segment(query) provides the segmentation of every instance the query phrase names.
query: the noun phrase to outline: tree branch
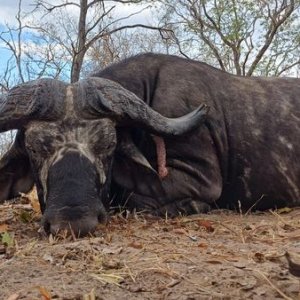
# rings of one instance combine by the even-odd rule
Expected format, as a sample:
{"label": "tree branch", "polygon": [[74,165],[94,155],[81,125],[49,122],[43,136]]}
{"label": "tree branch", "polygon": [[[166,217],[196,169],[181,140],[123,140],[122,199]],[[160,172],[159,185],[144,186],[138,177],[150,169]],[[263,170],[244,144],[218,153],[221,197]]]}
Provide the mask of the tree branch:
{"label": "tree branch", "polygon": [[[262,47],[259,51],[249,69],[246,75],[247,76],[251,76],[263,56],[270,46],[275,36],[275,35],[280,27],[288,18],[293,12],[294,10],[294,0],[291,0],[291,3],[288,10],[284,13],[284,14],[280,19],[280,13],[284,11],[285,10],[287,6],[283,8],[282,7],[280,11],[275,11],[273,15],[271,14],[271,10],[268,4],[268,10],[272,21],[269,27],[269,28],[264,45]],[[276,4],[277,6],[277,2],[276,0]]]}

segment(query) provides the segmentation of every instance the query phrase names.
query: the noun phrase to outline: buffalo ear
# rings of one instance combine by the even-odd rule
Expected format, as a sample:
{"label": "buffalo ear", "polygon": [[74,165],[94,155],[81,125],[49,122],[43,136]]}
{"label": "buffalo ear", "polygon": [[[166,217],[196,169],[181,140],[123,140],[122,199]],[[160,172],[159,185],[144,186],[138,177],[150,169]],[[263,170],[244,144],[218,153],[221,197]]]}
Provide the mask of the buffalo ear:
{"label": "buffalo ear", "polygon": [[23,145],[24,138],[24,134],[20,131],[19,131],[13,144],[9,150],[3,156],[0,161],[0,203],[6,200],[12,199],[19,196],[20,192],[23,193],[29,192],[32,189],[34,182],[31,170],[29,158],[27,154]]}
{"label": "buffalo ear", "polygon": [[118,143],[114,158],[113,169],[112,175],[115,182],[122,187],[130,191],[132,191],[138,194],[150,197],[160,197],[164,195],[164,190],[160,179],[156,171],[152,167],[148,161],[140,151],[135,145],[131,139],[130,135],[127,133],[121,133],[123,134],[118,136]]}

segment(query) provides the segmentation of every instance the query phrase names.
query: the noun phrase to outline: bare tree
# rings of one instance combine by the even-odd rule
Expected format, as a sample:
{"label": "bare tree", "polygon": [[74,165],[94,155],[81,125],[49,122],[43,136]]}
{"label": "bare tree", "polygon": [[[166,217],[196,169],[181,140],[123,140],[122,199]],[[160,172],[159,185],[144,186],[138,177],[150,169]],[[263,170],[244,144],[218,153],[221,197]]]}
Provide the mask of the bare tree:
{"label": "bare tree", "polygon": [[[8,92],[12,86],[31,80],[40,78],[44,76],[56,78],[60,76],[66,63],[62,58],[64,55],[62,51],[60,56],[57,55],[58,52],[53,43],[48,37],[40,34],[41,30],[38,28],[33,28],[29,25],[25,14],[22,10],[22,0],[20,0],[18,4],[18,10],[16,16],[16,25],[14,26],[7,24],[5,29],[0,34],[0,39],[6,52],[9,57],[6,62],[3,60],[2,70],[0,74],[0,94]],[[0,155],[5,152],[14,140],[15,133],[12,131],[6,133],[0,134]]]}
{"label": "bare tree", "polygon": [[243,0],[223,0],[219,1],[211,0],[158,0],[161,4],[160,9],[163,13],[161,22],[164,26],[168,26],[174,30],[182,48],[188,56],[210,62],[222,69],[239,75],[250,76],[254,74],[267,75],[283,75],[300,64],[299,56],[300,40],[300,0],[272,0],[268,1],[262,0],[253,1]]}
{"label": "bare tree", "polygon": [[[140,52],[149,51],[180,54],[189,57],[206,61],[219,67],[224,70],[241,75],[250,76],[254,74],[265,75],[285,75],[292,71],[297,74],[300,62],[300,23],[298,18],[300,14],[300,0],[259,0],[255,1],[243,0],[156,0],[151,1],[135,0],[124,1],[120,0],[58,0],[54,2],[45,0],[33,0],[35,7],[31,14],[36,18],[30,21],[22,11],[20,0],[18,13],[16,17],[17,26],[13,27],[7,26],[6,30],[0,33],[0,38],[11,55],[1,75],[0,84],[3,91],[7,90],[13,84],[45,76],[60,78],[73,82],[79,80],[81,71],[85,72],[95,65],[102,67],[112,62]],[[159,9],[163,20],[157,27],[138,23],[129,23],[132,17],[149,8],[147,4],[160,2]],[[116,16],[118,11],[130,4],[140,5],[136,11],[123,16]]]}
{"label": "bare tree", "polygon": [[22,0],[19,0],[18,11],[16,15],[16,25],[13,26],[6,24],[6,28],[0,33],[0,38],[9,56],[5,66],[0,76],[0,86],[2,92],[8,91],[13,86],[19,83],[23,83],[27,81],[40,78],[44,76],[58,78],[64,69],[66,62],[64,58],[66,56],[62,48],[59,53],[56,43],[48,37],[42,34],[41,28],[37,27],[32,27],[26,17],[26,14],[22,10]]}
{"label": "bare tree", "polygon": [[[117,17],[112,14],[117,9],[117,5],[140,4],[144,2],[141,0],[134,0],[128,1],[112,0],[108,1],[102,0],[96,0],[92,1],[84,0],[70,2],[66,0],[61,0],[59,4],[53,5],[44,0],[37,0],[35,12],[43,12],[43,18],[45,21],[42,25],[44,34],[50,37],[66,50],[70,59],[70,82],[76,82],[80,77],[80,73],[84,64],[86,54],[100,39],[104,45],[110,38],[110,36],[125,29],[142,28],[161,32],[168,31],[161,27],[153,26],[142,24],[126,24],[131,17],[150,7],[144,6],[138,11],[127,15],[123,17]],[[72,16],[72,10],[74,13]]]}
{"label": "bare tree", "polygon": [[[173,53],[174,47],[173,43],[169,43],[173,40],[171,31],[167,32],[152,31],[150,32],[142,28],[142,29],[139,28],[134,30],[123,30],[107,36],[99,40],[93,44],[87,53],[87,59],[88,63],[83,70],[84,74],[88,74],[96,70],[104,68],[110,64],[140,53],[146,52],[167,53]],[[175,49],[178,49],[177,45]]]}
{"label": "bare tree", "polygon": [[2,75],[1,82],[0,81],[2,91],[6,91],[9,89],[13,71],[18,78],[20,82],[25,82],[25,81],[22,63],[22,38],[25,27],[22,22],[21,15],[21,11],[22,1],[20,0],[19,2],[17,16],[16,14],[17,28],[12,28],[7,25],[7,30],[0,33],[0,39],[5,45],[10,53],[10,58],[7,62],[6,67]]}

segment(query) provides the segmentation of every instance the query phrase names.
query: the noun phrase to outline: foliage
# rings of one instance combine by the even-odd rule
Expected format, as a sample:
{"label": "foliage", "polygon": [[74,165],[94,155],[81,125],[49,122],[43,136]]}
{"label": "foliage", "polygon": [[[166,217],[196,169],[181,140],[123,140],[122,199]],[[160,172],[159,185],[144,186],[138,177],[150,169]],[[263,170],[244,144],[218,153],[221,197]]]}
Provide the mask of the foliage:
{"label": "foliage", "polygon": [[0,234],[0,239],[1,243],[5,245],[6,246],[10,247],[13,246],[14,242],[13,236],[11,235],[6,231]]}
{"label": "foliage", "polygon": [[297,65],[299,69],[300,59],[300,24],[299,20],[300,14],[300,0],[272,0],[268,1],[262,0],[255,1],[243,0],[224,0],[220,1],[210,0],[159,0],[161,15],[161,23],[165,26],[174,30],[183,50],[187,56],[208,62],[222,69],[239,75],[250,76],[255,74],[269,76],[286,75],[293,67],[294,75]]}
{"label": "foliage", "polygon": [[[8,91],[13,85],[42,77],[51,77],[73,82],[97,68],[102,68],[111,63],[138,53],[150,51],[182,55],[207,62],[221,69],[244,76],[259,75],[273,76],[288,75],[298,75],[300,62],[300,7],[300,0],[260,0],[256,1],[242,0],[157,0],[147,1],[141,0],[115,1],[97,0],[93,1],[83,0],[70,1],[59,0],[54,3],[43,0],[35,0],[30,11],[24,11],[20,0],[15,26],[7,24],[0,34],[0,39],[10,57],[0,73],[0,92]],[[150,15],[154,10],[158,24],[152,19],[149,26],[135,21],[137,16]]]}
{"label": "foliage", "polygon": [[[71,2],[64,0],[60,0],[58,4],[53,5],[43,0],[38,0],[35,11],[43,14],[43,21],[38,21],[37,26],[41,26],[44,36],[50,36],[66,52],[69,58],[70,76],[70,81],[75,82],[80,79],[80,74],[85,62],[89,60],[86,56],[90,49],[97,44],[103,45],[103,50],[107,52],[106,45],[111,36],[124,30],[128,30],[136,28],[142,28],[151,30],[164,31],[164,28],[132,22],[131,21],[132,17],[137,15],[149,9],[149,5],[143,5],[143,0],[113,1],[98,0],[92,1],[84,0]],[[125,14],[120,14],[121,10],[127,8],[129,4],[133,4],[132,11]],[[57,17],[53,19],[55,13]]]}
{"label": "foliage", "polygon": [[[0,38],[10,56],[0,76],[0,92],[7,91],[14,85],[42,77],[51,77],[73,82],[77,81],[81,77],[81,72],[91,60],[88,54],[95,45],[103,45],[102,50],[107,51],[106,45],[108,40],[112,40],[112,36],[124,30],[131,35],[129,30],[139,28],[146,30],[158,31],[162,34],[165,30],[159,27],[132,22],[132,18],[151,8],[141,0],[117,1],[97,0],[93,1],[83,0],[70,1],[62,0],[57,1],[53,4],[44,0],[33,1],[34,5],[32,10],[26,12],[22,10],[22,0],[19,0],[19,5],[15,27],[7,24],[5,29],[0,34]],[[124,8],[126,13],[120,13]]]}

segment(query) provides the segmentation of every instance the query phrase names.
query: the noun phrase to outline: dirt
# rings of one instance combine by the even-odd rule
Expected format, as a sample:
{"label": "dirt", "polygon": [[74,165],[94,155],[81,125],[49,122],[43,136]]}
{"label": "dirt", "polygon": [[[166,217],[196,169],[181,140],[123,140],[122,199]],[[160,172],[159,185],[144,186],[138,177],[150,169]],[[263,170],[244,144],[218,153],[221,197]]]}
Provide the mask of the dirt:
{"label": "dirt", "polygon": [[299,299],[300,279],[290,274],[285,254],[287,250],[294,259],[300,255],[300,209],[289,209],[258,213],[241,214],[222,210],[207,214],[171,219],[160,219],[140,214],[112,216],[107,225],[100,224],[93,236],[82,238],[59,236],[60,237],[46,236],[40,228],[40,215],[36,206],[25,203],[0,205],[0,230],[2,238],[0,245],[0,299],[44,299],[82,299],[86,300],[101,299]]}

